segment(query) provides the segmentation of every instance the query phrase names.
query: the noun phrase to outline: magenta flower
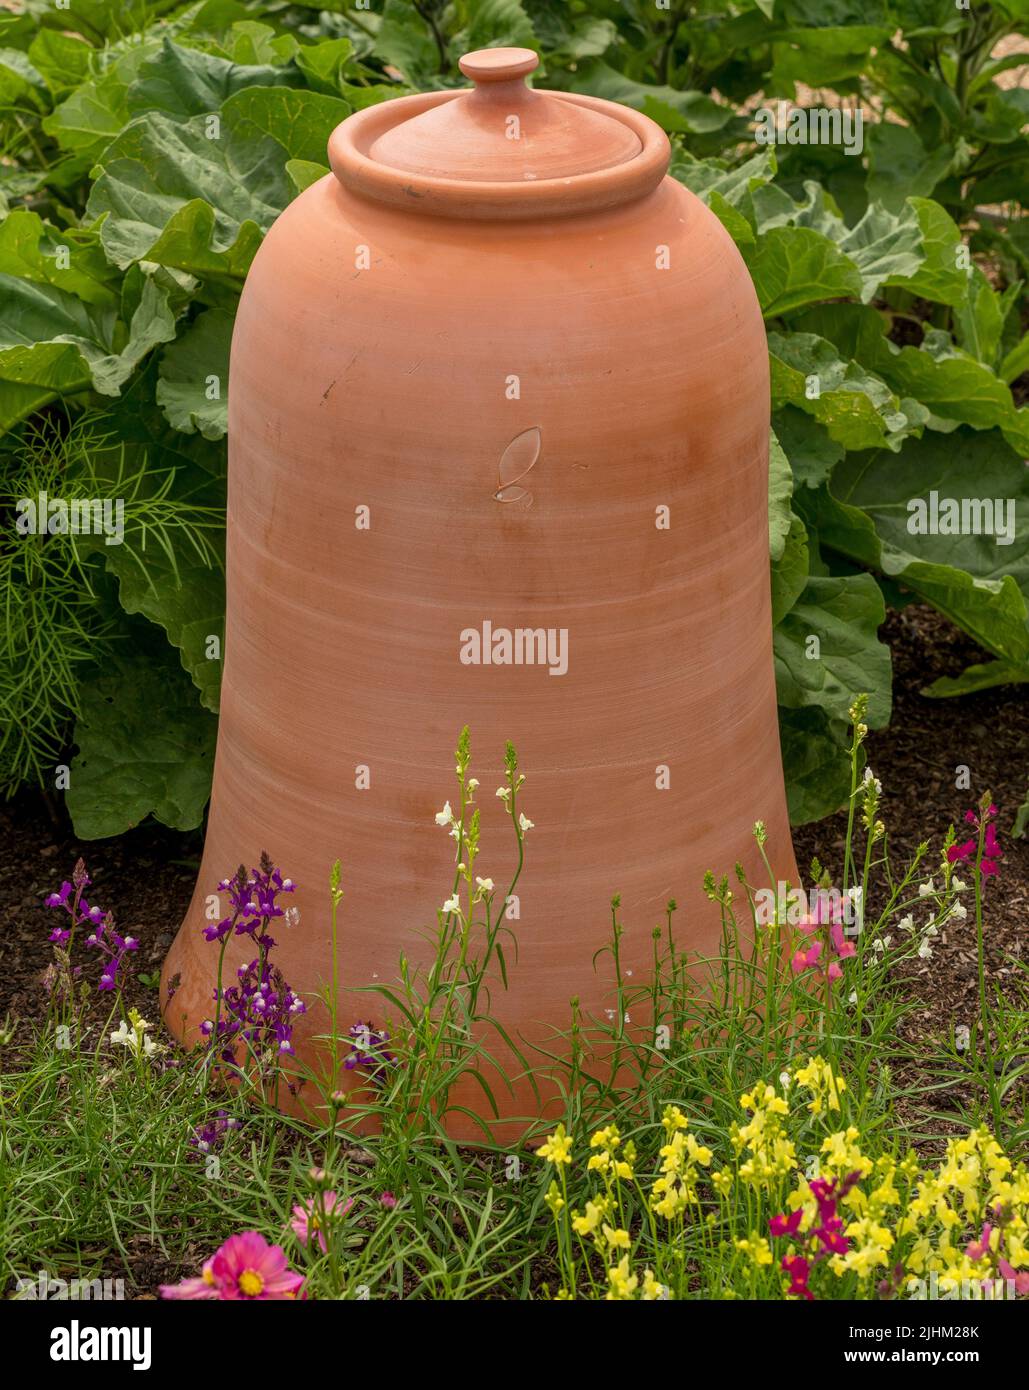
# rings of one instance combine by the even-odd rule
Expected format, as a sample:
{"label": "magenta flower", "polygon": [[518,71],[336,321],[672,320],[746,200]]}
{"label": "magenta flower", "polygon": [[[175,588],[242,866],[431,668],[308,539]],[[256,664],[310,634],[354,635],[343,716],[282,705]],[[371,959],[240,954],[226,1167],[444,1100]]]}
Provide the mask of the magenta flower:
{"label": "magenta flower", "polygon": [[306,1247],[315,1235],[323,1253],[328,1250],[324,1227],[331,1221],[345,1217],[353,1205],[353,1198],[340,1199],[333,1189],[324,1193],[321,1199],[313,1198],[303,1205],[294,1205],[290,1225],[298,1239]]}
{"label": "magenta flower", "polygon": [[248,1231],[228,1238],[212,1258],[206,1262],[200,1278],[188,1278],[175,1285],[160,1285],[161,1298],[182,1300],[211,1299],[223,1301],[278,1301],[297,1298],[304,1281],[303,1277],[289,1269],[284,1251],[277,1245],[269,1245],[258,1232]]}
{"label": "magenta flower", "polygon": [[385,1209],[390,1210],[394,1209],[397,1205],[397,1199],[392,1192],[387,1190],[382,1193],[379,1199],[380,1203]]}
{"label": "magenta flower", "polygon": [[[985,830],[982,859],[979,867],[982,878],[998,874],[999,869],[998,861],[1004,856],[999,846],[993,821],[997,814],[997,806],[991,804],[985,812],[987,822]],[[980,826],[980,819],[972,809],[965,813],[965,820],[976,828],[976,835],[959,845],[951,846],[946,853],[949,863],[969,862],[974,866],[978,851],[978,833]]]}
{"label": "magenta flower", "polygon": [[782,1214],[771,1218],[769,1223],[770,1233],[773,1237],[793,1236],[797,1233],[803,1217],[803,1208],[799,1207],[788,1215]]}
{"label": "magenta flower", "polygon": [[302,1276],[290,1270],[284,1250],[279,1245],[269,1245],[257,1231],[248,1231],[230,1237],[220,1248],[211,1261],[211,1272],[219,1291],[218,1298],[230,1301],[278,1301],[295,1298],[304,1282]]}
{"label": "magenta flower", "polygon": [[159,1285],[159,1291],[162,1298],[168,1300],[217,1300],[221,1296],[214,1278],[212,1267],[213,1261],[209,1260],[204,1264],[202,1276],[187,1278],[174,1285]]}
{"label": "magenta flower", "polygon": [[810,1266],[808,1261],[800,1255],[791,1256],[787,1255],[782,1258],[781,1267],[788,1275],[790,1279],[790,1286],[787,1291],[787,1295],[803,1298],[808,1301],[814,1301],[814,1296],[807,1285],[810,1272]]}

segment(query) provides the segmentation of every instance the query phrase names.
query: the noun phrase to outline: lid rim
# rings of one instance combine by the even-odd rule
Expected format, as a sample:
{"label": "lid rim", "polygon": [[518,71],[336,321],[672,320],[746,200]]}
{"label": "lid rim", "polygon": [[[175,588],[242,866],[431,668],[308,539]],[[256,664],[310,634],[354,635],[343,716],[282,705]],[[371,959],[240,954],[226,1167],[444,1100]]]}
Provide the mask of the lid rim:
{"label": "lid rim", "polygon": [[636,134],[641,150],[629,160],[584,173],[534,180],[483,181],[451,178],[409,171],[371,159],[366,152],[377,138],[403,121],[464,95],[467,89],[396,98],[353,113],[332,132],[327,146],[332,171],[344,188],[364,198],[419,214],[469,219],[531,219],[600,211],[639,199],[657,187],[667,171],[671,152],[667,134],[650,118],[620,104],[580,94],[547,90],[546,96],[588,108],[622,123]]}

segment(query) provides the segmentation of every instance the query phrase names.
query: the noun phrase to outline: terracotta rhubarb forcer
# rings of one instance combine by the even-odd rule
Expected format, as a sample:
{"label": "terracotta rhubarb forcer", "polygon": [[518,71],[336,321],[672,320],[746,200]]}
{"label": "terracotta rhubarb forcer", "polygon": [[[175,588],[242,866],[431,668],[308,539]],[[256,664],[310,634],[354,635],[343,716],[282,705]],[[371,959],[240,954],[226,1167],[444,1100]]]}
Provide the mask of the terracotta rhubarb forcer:
{"label": "terracotta rhubarb forcer", "polygon": [[[227,658],[210,820],[197,891],[164,970],[182,978],[166,1021],[188,1043],[211,1011],[218,951],[201,937],[207,896],[232,868],[267,851],[298,884],[299,926],[275,933],[284,976],[309,997],[330,978],[329,867],[343,859],[341,1024],[382,1017],[382,1000],[354,988],[395,980],[400,953],[425,960],[424,932],[451,888],[454,843],[433,819],[455,787],[453,750],[462,725],[470,724],[482,819],[482,872],[505,884],[514,865],[513,833],[494,789],[502,783],[505,739],[515,742],[527,780],[520,797],[530,819],[509,988],[493,987],[491,1012],[530,1049],[569,1027],[571,997],[600,1019],[612,1003],[610,972],[592,958],[609,936],[608,899],[621,893],[623,968],[646,978],[653,929],[674,894],[680,946],[714,951],[720,918],[701,890],[703,872],[743,862],[761,883],[751,829],[762,818],[777,874],[797,883],[782,782],[772,658],[767,524],[768,376],[762,317],[745,266],[719,220],[667,173],[669,142],[652,120],[614,103],[525,85],[538,59],[525,49],[489,49],[461,60],[473,88],[393,99],[350,116],[330,137],[331,173],[302,193],[274,224],[253,265],[239,305],[230,361]],[[487,623],[485,648],[522,628],[550,633],[555,660],[531,643],[521,664],[473,659]],[[538,1106],[524,1080],[507,1089],[490,1080],[505,1117],[535,1115]],[[312,1006],[297,1034],[302,1054],[327,1020]],[[252,953],[247,942],[230,942],[225,978]],[[468,1087],[460,1099],[489,1118],[481,1089]]]}

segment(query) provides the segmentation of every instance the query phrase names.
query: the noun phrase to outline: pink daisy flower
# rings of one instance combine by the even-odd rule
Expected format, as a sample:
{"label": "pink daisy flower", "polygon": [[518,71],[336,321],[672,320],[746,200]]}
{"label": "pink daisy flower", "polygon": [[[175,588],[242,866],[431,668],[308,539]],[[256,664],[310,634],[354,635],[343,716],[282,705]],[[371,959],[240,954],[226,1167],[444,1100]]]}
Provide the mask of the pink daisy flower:
{"label": "pink daisy flower", "polygon": [[174,1285],[160,1285],[159,1290],[161,1297],[168,1300],[218,1300],[220,1295],[212,1270],[213,1261],[209,1260],[204,1264],[202,1276],[186,1278]]}
{"label": "pink daisy flower", "polygon": [[328,1250],[324,1226],[330,1220],[345,1217],[353,1205],[353,1198],[340,1199],[334,1189],[324,1192],[321,1200],[314,1198],[302,1205],[294,1205],[290,1224],[299,1241],[306,1246],[316,1234],[322,1252]]}
{"label": "pink daisy flower", "polygon": [[268,1244],[258,1232],[248,1231],[230,1237],[221,1247],[211,1261],[212,1275],[219,1289],[219,1297],[224,1300],[239,1301],[259,1300],[264,1301],[292,1299],[296,1297],[303,1283],[303,1277],[289,1269],[286,1256],[281,1246]]}

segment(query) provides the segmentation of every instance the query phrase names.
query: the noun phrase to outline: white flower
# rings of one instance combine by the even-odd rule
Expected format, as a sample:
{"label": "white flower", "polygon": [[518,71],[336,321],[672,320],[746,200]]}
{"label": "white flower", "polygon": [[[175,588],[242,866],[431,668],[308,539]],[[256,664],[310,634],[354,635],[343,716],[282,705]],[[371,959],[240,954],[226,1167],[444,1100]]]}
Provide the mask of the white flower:
{"label": "white flower", "polygon": [[467,787],[469,791],[473,792],[478,788],[480,784],[478,779],[473,777],[468,780]]}
{"label": "white flower", "polygon": [[526,817],[524,813],[519,813],[519,827],[523,833],[534,827],[534,823]]}
{"label": "white flower", "polygon": [[484,893],[493,891],[495,885],[491,877],[483,878],[476,876],[475,882],[479,890]]}
{"label": "white flower", "polygon": [[967,910],[963,904],[959,902],[954,902],[951,907],[949,915],[959,920],[963,920],[967,918],[968,914]]}
{"label": "white flower", "polygon": [[858,1001],[858,995],[856,990],[853,990],[849,997],[849,1004],[856,1005]]}
{"label": "white flower", "polygon": [[939,931],[936,925],[930,922],[925,929],[923,935],[927,938],[933,938],[939,935]]}
{"label": "white flower", "polygon": [[920,897],[924,898],[935,893],[935,888],[932,878],[928,881],[920,884],[918,891]]}
{"label": "white flower", "polygon": [[147,1031],[152,1027],[151,1023],[141,1017],[137,1009],[130,1009],[128,1022],[123,1019],[115,1032],[110,1034],[111,1043],[126,1047],[137,1056],[142,1051],[144,1056],[149,1057],[162,1050],[161,1045],[145,1035]]}
{"label": "white flower", "polygon": [[460,822],[455,820],[449,833],[452,838],[459,841],[462,836],[462,827]]}
{"label": "white flower", "polygon": [[933,954],[933,949],[928,939],[923,939],[918,948],[918,956],[922,959],[927,960],[932,958]]}
{"label": "white flower", "polygon": [[496,789],[496,796],[507,801],[511,794],[511,790],[509,787],[503,786]]}
{"label": "white flower", "polygon": [[460,901],[456,891],[442,906],[443,913],[447,914],[460,911]]}
{"label": "white flower", "polygon": [[953,876],[951,880],[951,886],[954,892],[959,893],[967,891],[967,884],[962,880],[955,876]]}
{"label": "white flower", "polygon": [[876,792],[881,794],[882,788],[881,781],[875,776],[870,766],[865,767],[863,780],[866,787],[873,783]]}
{"label": "white flower", "polygon": [[791,1075],[788,1071],[784,1071],[779,1074],[779,1079],[784,1091],[788,1091],[792,1081]]}
{"label": "white flower", "polygon": [[968,1050],[970,1043],[970,1029],[968,1025],[957,1025],[955,1028],[955,1044],[957,1051],[963,1052]]}
{"label": "white flower", "polygon": [[913,915],[909,913],[899,920],[897,924],[899,930],[906,932],[911,932],[914,928],[914,922]]}
{"label": "white flower", "polygon": [[449,800],[445,802],[443,810],[435,814],[435,821],[438,826],[444,826],[450,824],[453,820],[453,814]]}

